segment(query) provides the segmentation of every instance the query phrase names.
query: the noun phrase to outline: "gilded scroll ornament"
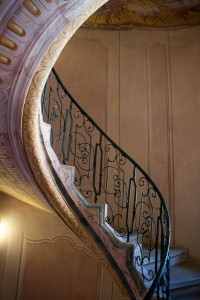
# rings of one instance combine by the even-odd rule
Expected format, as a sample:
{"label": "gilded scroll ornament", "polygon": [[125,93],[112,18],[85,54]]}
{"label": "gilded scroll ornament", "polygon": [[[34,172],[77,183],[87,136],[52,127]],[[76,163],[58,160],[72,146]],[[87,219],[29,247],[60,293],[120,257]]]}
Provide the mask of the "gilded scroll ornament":
{"label": "gilded scroll ornament", "polygon": [[195,1],[188,0],[184,1],[170,0],[140,0],[142,1],[134,0],[124,0],[120,1],[116,0],[111,0],[98,11],[93,14],[86,22],[84,25],[86,27],[97,27],[105,29],[130,29],[138,26],[159,27],[163,28],[167,27],[186,26],[191,26],[195,25],[200,24],[200,6],[199,1],[195,0]]}

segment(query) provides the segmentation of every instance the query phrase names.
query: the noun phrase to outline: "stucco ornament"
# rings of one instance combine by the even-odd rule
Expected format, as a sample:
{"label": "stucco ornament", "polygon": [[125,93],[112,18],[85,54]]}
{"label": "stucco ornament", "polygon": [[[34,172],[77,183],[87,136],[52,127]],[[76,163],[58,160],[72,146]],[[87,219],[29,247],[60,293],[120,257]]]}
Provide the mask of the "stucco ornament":
{"label": "stucco ornament", "polygon": [[113,29],[129,29],[142,26],[150,28],[153,27],[165,28],[182,26],[192,26],[200,24],[200,4],[198,0],[137,0],[111,0],[103,6],[88,19],[84,25],[86,27],[94,28]]}

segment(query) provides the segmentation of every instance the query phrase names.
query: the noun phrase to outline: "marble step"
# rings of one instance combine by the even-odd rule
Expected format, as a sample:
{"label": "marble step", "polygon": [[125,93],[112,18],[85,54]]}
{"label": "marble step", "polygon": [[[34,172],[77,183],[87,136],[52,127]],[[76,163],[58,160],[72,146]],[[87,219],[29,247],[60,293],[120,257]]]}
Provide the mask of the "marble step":
{"label": "marble step", "polygon": [[[184,248],[178,247],[176,248],[170,248],[170,268],[183,262],[188,261],[188,250]],[[149,255],[149,251],[143,248],[142,250],[142,239],[139,240],[139,244],[137,244],[137,235],[135,234],[131,234],[133,235],[130,235],[129,243],[134,244],[137,250],[134,254],[135,254],[135,256],[139,255],[140,257],[141,253],[141,248],[143,257],[148,257]],[[151,255],[150,259],[145,259],[143,264],[146,270],[154,269],[155,259],[155,250],[153,250],[152,252],[151,250]],[[118,239],[122,242],[126,243],[126,238],[124,237],[118,237]],[[158,262],[160,262],[160,259],[158,259]]]}
{"label": "marble step", "polygon": [[196,264],[192,262],[185,262],[178,265],[171,267],[171,272],[170,278],[171,276],[170,285],[170,295],[173,300],[193,300],[200,299],[200,264]]}
{"label": "marble step", "polygon": [[[188,250],[184,248],[171,248],[170,251],[170,267],[177,265],[188,260]],[[147,269],[147,270],[151,268],[154,265],[155,261],[155,251],[152,251],[150,260],[145,262],[144,264]],[[148,255],[148,251],[147,250],[143,250],[143,256]],[[161,259],[158,259],[158,263],[160,260]]]}
{"label": "marble step", "polygon": [[[187,249],[183,248],[171,248],[170,251],[170,271],[171,269],[171,268],[179,265],[179,264],[184,262],[188,260],[188,253]],[[143,268],[144,269],[141,269],[136,266],[137,270],[142,274],[143,273],[145,277],[150,279],[149,271],[154,271],[155,261],[155,251],[152,251],[150,260],[148,260],[144,261]],[[152,281],[150,280],[145,280],[144,282],[147,288],[149,288],[151,285]],[[144,250],[143,251],[143,258],[145,255],[145,251],[147,256],[148,255],[148,251]],[[160,259],[159,258],[158,261],[158,265],[160,261]]]}

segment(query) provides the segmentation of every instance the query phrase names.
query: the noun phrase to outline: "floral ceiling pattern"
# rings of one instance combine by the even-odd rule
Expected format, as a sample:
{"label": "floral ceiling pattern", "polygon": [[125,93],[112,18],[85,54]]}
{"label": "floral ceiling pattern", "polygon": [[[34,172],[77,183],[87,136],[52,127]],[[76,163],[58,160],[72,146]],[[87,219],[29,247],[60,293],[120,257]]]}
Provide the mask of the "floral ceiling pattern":
{"label": "floral ceiling pattern", "polygon": [[84,25],[84,27],[92,28],[111,29],[131,29],[137,27],[163,28],[188,27],[200,24],[200,0],[110,0],[90,17]]}

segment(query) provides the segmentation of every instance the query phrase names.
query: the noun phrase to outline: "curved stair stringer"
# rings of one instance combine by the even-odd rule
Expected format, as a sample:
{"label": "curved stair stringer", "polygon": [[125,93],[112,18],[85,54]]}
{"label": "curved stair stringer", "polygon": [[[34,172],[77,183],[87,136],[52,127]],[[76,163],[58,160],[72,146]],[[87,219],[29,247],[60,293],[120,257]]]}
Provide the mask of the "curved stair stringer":
{"label": "curved stair stringer", "polygon": [[[35,119],[38,129],[38,134],[36,134],[36,126],[34,126],[34,133],[30,137],[27,133],[29,126],[33,126],[33,119],[29,118],[30,114],[29,107],[26,102],[24,111],[23,126],[23,140],[29,162],[34,176],[41,190],[53,208],[63,220],[81,239],[89,248],[93,252],[95,256],[107,270],[118,287],[125,300],[132,299],[142,300],[146,292],[144,285],[133,265],[132,259],[133,255],[133,247],[127,244],[123,244],[112,238],[112,243],[110,238],[111,234],[106,231],[102,220],[104,213],[101,206],[85,207],[78,196],[78,192],[75,192],[70,182],[69,169],[60,165],[55,154],[51,148],[49,136],[44,134],[45,138],[43,139],[40,129],[40,121]],[[44,124],[43,131],[44,132]]]}
{"label": "curved stair stringer", "polygon": [[[113,234],[105,223],[106,215],[106,209],[105,205],[93,204],[88,204],[84,198],[77,189],[74,184],[74,167],[63,165],[61,165],[55,153],[50,144],[50,136],[51,126],[40,120],[42,134],[46,151],[51,164],[52,164],[52,172],[56,181],[56,186],[58,186],[67,201],[67,205],[71,205],[72,210],[77,214],[87,228],[92,234],[97,243],[100,244],[110,257],[111,263],[125,285],[131,296],[131,299],[142,299],[146,293],[146,288],[141,277],[135,267],[133,266],[134,246],[129,244],[120,242]],[[62,211],[60,213],[62,217]]]}
{"label": "curved stair stringer", "polygon": [[[36,151],[38,155],[36,157],[32,155],[34,150],[30,144],[30,140],[24,138],[25,146],[33,174],[41,190],[50,204],[54,210],[80,239],[85,243],[92,252],[97,259],[105,268],[111,276],[114,282],[118,287],[122,295],[124,300],[134,299],[143,299],[139,296],[136,298],[134,295],[130,296],[127,290],[107,258],[106,254],[94,239],[91,234],[88,233],[81,222],[67,203],[65,198],[61,191],[61,190],[58,186],[62,182],[60,179],[61,177],[63,181],[69,177],[68,173],[63,170],[56,165],[55,155],[52,155],[52,163],[48,156],[45,152],[45,146],[42,142],[42,138],[41,134],[37,136],[37,147]],[[69,201],[69,195],[67,199]]]}

